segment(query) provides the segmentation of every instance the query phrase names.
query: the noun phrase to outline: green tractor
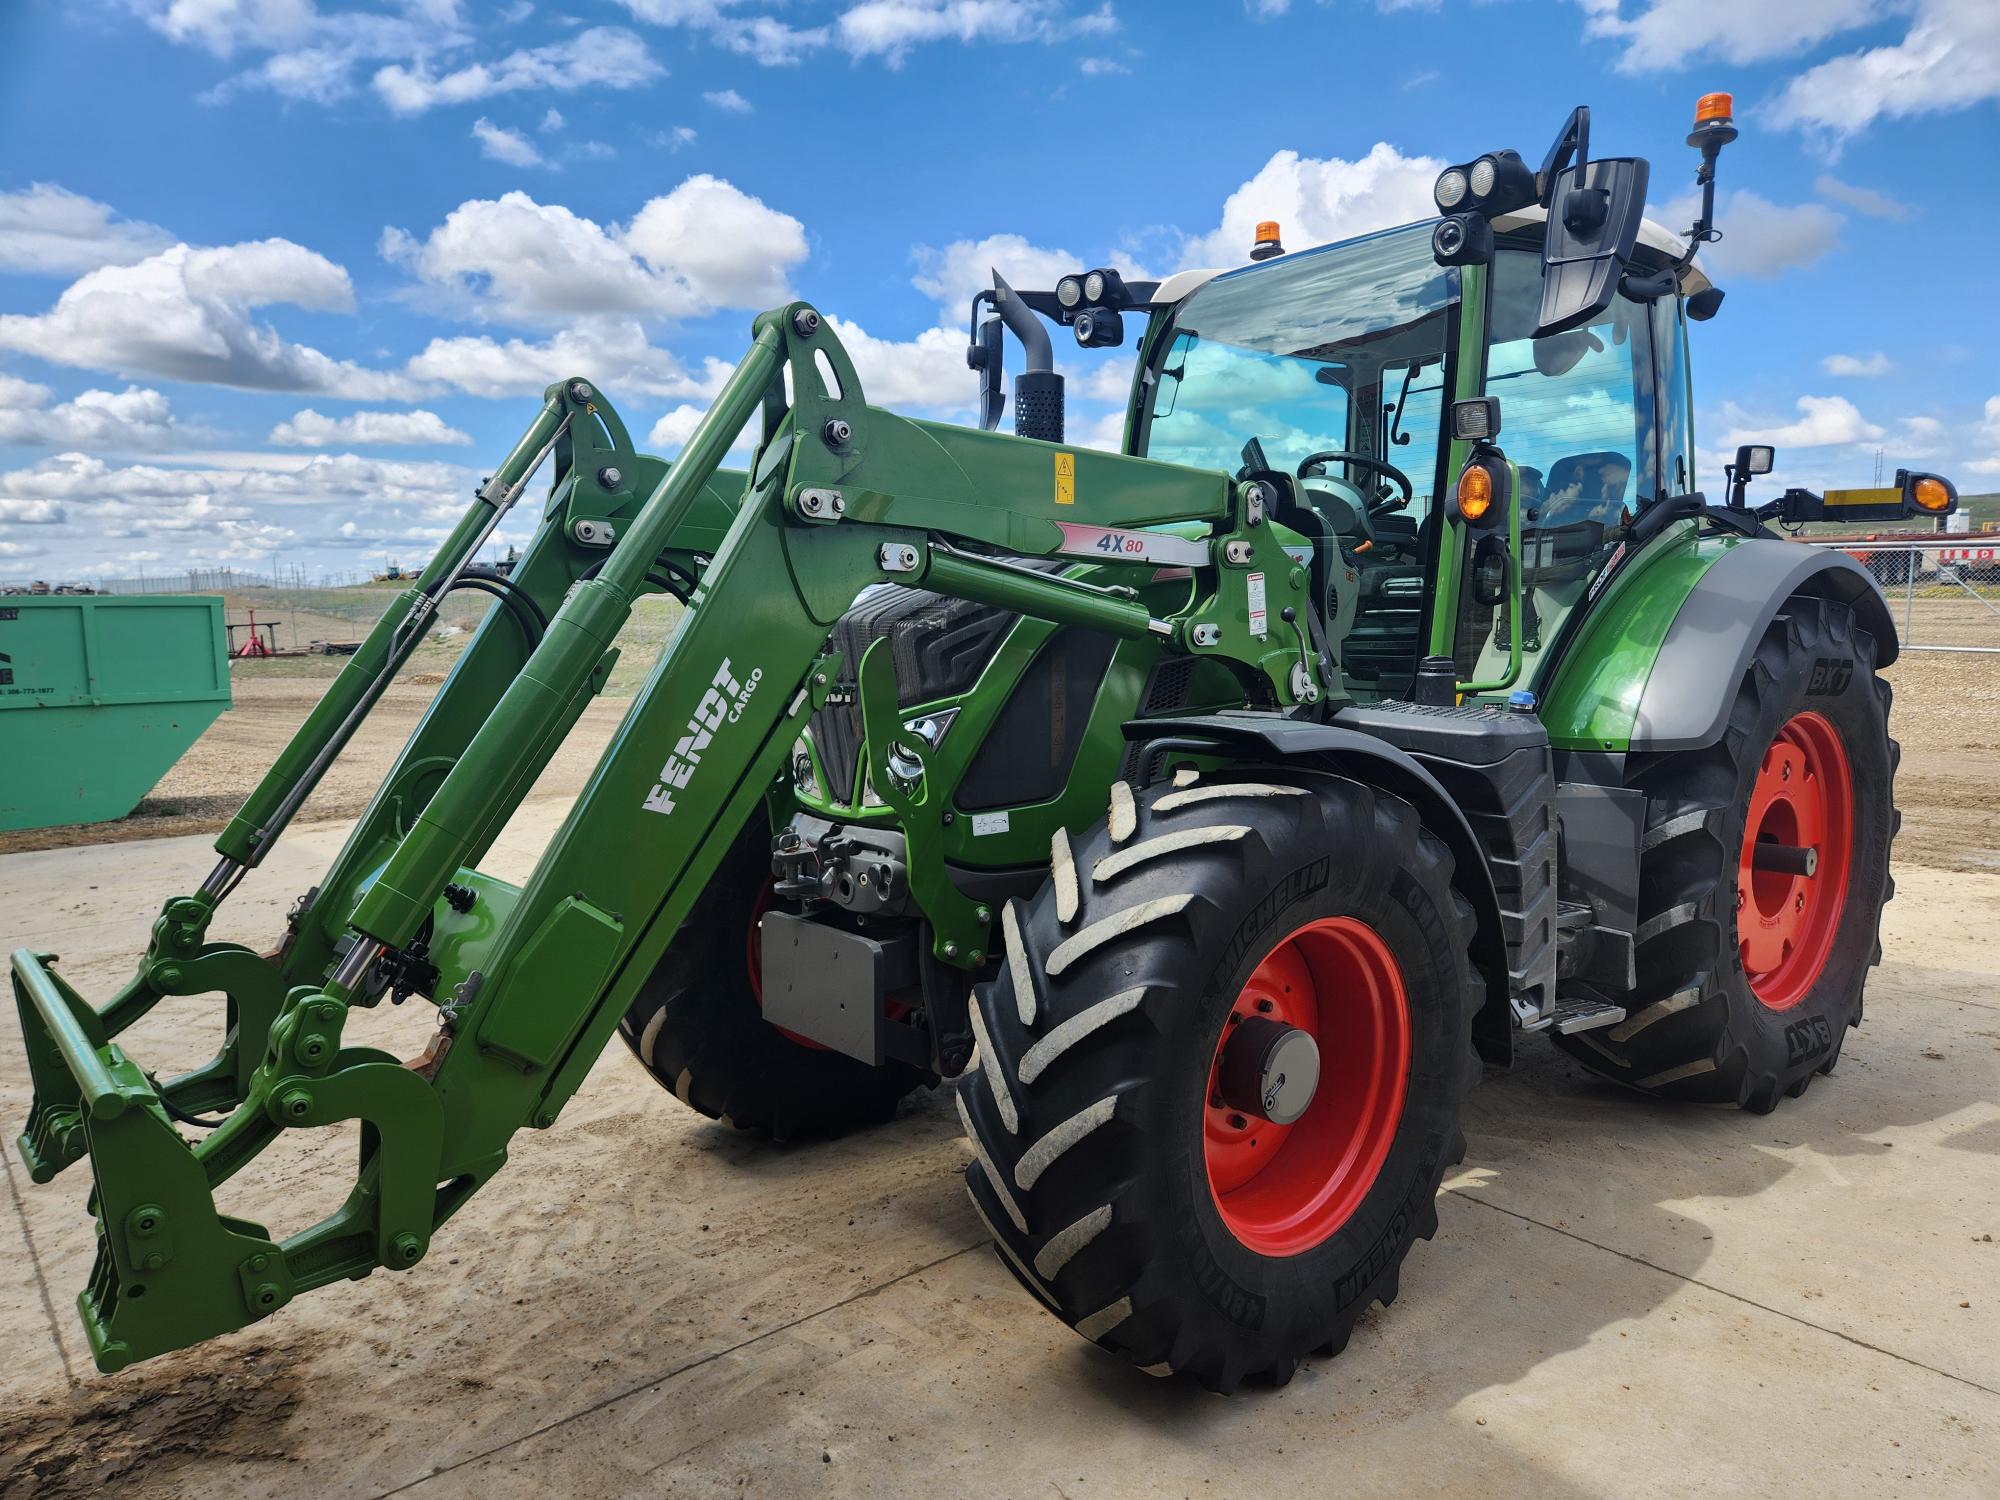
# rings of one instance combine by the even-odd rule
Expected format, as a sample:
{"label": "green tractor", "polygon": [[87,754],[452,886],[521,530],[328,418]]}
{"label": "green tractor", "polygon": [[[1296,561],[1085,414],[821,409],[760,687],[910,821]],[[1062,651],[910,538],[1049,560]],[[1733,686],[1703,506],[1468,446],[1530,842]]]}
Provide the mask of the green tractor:
{"label": "green tractor", "polygon": [[[616,1031],[663,1086],[702,1114],[783,1137],[888,1119],[909,1092],[952,1078],[972,1153],[966,1181],[1005,1263],[1039,1301],[1106,1350],[1225,1390],[1344,1343],[1361,1309],[1388,1300],[1463,1142],[1461,1110],[1474,1073],[1537,1031],[1611,1078],[1670,1099],[1769,1109],[1833,1067],[1874,960],[1895,817],[1885,667],[1898,647],[1881,595],[1848,557],[1786,542],[1769,525],[1948,513],[1951,485],[1906,472],[1892,490],[1748,499],[1771,451],[1743,449],[1718,501],[1695,489],[1685,328],[1721,303],[1693,258],[1711,228],[1715,156],[1735,133],[1723,95],[1697,111],[1703,210],[1687,245],[1642,222],[1647,162],[1590,157],[1587,111],[1574,113],[1539,171],[1501,150],[1440,175],[1437,220],[1155,284],[1100,268],[1023,292],[998,280],[971,308],[983,427],[912,421],[873,407],[829,322],[801,302],[759,316],[750,349],[675,462],[637,453],[613,407],[585,379],[564,380],[216,843],[221,860],[199,889],[165,902],[133,979],[100,1009],[25,949],[12,970],[37,1097],[19,1147],[36,1182],[90,1156],[98,1255],[78,1305],[104,1371],[256,1322],[317,1285],[415,1265],[529,1127],[549,1128]],[[215,910],[262,859],[456,587],[499,597],[375,798],[270,955],[207,937]],[[609,672],[636,599],[678,595],[687,613],[532,877],[516,888],[476,866]],[[362,1121],[360,1170],[339,1210],[288,1238],[216,1210],[215,1189],[284,1134]],[[1121,344],[1129,318],[1138,340],[1123,453],[1066,446],[1049,327],[1096,348]],[[119,1034],[166,997],[206,997],[224,1039],[208,1065],[162,1082],[123,1051]],[[437,1009],[432,1042],[409,1061],[344,1037],[351,1011],[415,996]],[[470,564],[547,459],[540,529],[505,575]],[[1009,333],[1020,350],[1012,435],[998,434]],[[756,424],[748,473],[718,468],[739,431]]]}

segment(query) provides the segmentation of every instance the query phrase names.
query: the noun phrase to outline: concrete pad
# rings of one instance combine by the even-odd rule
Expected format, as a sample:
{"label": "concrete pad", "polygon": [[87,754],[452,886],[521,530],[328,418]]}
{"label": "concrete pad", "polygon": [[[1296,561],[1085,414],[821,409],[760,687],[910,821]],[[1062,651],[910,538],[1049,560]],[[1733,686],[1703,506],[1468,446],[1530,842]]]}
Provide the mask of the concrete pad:
{"label": "concrete pad", "polygon": [[[40,1189],[11,1161],[0,1240],[0,1495],[64,1496],[134,1479],[150,1494],[461,1495],[501,1493],[1114,1495],[1531,1490],[1556,1496],[1707,1489],[1736,1494],[1995,1494],[2000,1478],[2000,1000],[1993,985],[2000,879],[1911,869],[1889,914],[1885,964],[1838,1072],[1769,1117],[1669,1108],[1611,1090],[1543,1046],[1474,1093],[1467,1165],[1448,1186],[1439,1239],[1413,1254],[1396,1307],[1368,1315],[1341,1359],[1310,1364],[1288,1389],[1221,1400],[1111,1362],[1042,1313],[999,1268],[956,1179],[964,1154],[947,1100],[920,1098],[892,1126],[837,1144],[772,1148],[683,1111],[615,1043],[556,1128],[517,1137],[514,1162],[439,1236],[422,1266],[316,1292],[240,1334],[106,1378],[91,1368],[72,1305],[92,1249],[78,1170]],[[72,981],[101,998],[126,975],[161,899],[198,881],[213,859],[203,839],[182,839],[0,857],[0,901],[14,942],[59,950]],[[295,1228],[352,1172],[352,1141],[304,1131],[230,1186],[233,1210]],[[340,842],[341,828],[297,829],[229,906],[230,936],[261,944]],[[135,1055],[207,1053],[214,1013],[187,1001],[150,1016]],[[527,806],[488,864],[522,874],[562,809]],[[0,1113],[18,1120],[28,1091],[11,1019],[0,1027]],[[412,1052],[429,1012],[368,1017]]]}

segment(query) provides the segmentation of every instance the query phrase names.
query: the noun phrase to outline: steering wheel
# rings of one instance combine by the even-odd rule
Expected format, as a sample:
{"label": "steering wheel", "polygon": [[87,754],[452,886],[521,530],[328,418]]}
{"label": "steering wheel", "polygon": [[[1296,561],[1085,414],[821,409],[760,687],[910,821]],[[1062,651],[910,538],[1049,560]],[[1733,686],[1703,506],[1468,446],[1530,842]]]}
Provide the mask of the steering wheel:
{"label": "steering wheel", "polygon": [[1351,469],[1358,467],[1374,471],[1394,484],[1400,491],[1400,495],[1392,499],[1379,496],[1369,499],[1366,507],[1370,514],[1382,514],[1408,506],[1414,493],[1410,479],[1398,468],[1384,460],[1370,455],[1344,450],[1325,450],[1310,454],[1299,462],[1296,472],[1301,480],[1312,476],[1310,471],[1321,470],[1328,464],[1338,462]]}

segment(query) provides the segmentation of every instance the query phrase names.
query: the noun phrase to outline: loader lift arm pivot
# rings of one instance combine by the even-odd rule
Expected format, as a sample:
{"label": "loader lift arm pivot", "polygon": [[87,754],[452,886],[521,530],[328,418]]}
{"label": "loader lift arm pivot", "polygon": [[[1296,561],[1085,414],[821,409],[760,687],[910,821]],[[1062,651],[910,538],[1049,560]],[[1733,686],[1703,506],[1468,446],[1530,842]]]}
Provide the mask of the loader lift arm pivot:
{"label": "loader lift arm pivot", "polygon": [[[419,1262],[440,1226],[505,1162],[515,1130],[553,1125],[751,811],[778,780],[801,724],[828,692],[827,631],[862,587],[893,580],[1125,637],[1152,636],[1229,664],[1257,702],[1295,706],[1302,688],[1296,632],[1267,626],[1263,606],[1305,605],[1306,576],[1263,520],[1263,495],[1220,474],[902,418],[866,405],[849,358],[816,310],[798,303],[759,316],[750,349],[672,465],[632,453],[621,423],[585,381],[563,381],[412,589],[398,599],[217,844],[222,863],[197,893],[168,902],[135,978],[101,1011],[62,980],[48,955],[15,952],[12,972],[36,1093],[20,1149],[38,1181],[89,1153],[95,1174],[96,1263],[79,1303],[96,1361],[108,1371],[256,1321],[311,1287]],[[214,909],[260,859],[412,648],[434,608],[550,453],[558,460],[540,528],[512,577],[549,620],[535,641],[501,610],[491,613],[275,956],[203,940]],[[683,619],[530,879],[518,890],[476,870],[477,862],[604,680],[638,598],[659,588],[658,560],[711,555]],[[217,1210],[213,1191],[288,1130],[361,1120],[361,1166],[340,1210],[284,1240]],[[1182,607],[1163,619],[1135,596],[1016,568],[991,554],[1071,555],[1153,576],[1143,529],[1169,522],[1207,531]],[[117,1043],[118,1032],[162,997],[219,992],[228,996],[229,1035],[209,1067],[160,1086]],[[423,931],[440,1028],[425,1056],[408,1063],[343,1039],[350,1012],[380,999],[384,956],[402,956]],[[933,958],[965,970],[992,949],[992,912],[940,891]],[[870,752],[899,799],[922,804],[922,747],[892,729]],[[717,470],[735,435],[761,412],[761,441],[739,497],[716,489]],[[173,1127],[197,1109],[229,1109],[228,1119],[192,1146]],[[861,670],[880,718],[886,661]]]}

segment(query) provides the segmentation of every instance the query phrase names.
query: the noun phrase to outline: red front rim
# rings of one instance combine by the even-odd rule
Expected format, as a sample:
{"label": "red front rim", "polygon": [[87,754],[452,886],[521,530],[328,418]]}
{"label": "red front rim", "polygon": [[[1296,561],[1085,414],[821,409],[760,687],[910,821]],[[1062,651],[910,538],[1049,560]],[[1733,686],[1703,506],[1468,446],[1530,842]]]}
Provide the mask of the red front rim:
{"label": "red front rim", "polygon": [[[1272,1256],[1298,1255],[1324,1242],[1347,1222],[1373,1186],[1396,1134],[1406,1094],[1412,1043],[1410,1012],[1400,967],[1386,942],[1371,926],[1350,917],[1333,917],[1306,924],[1274,947],[1247,980],[1225,1024],[1209,1069],[1204,1134],[1206,1170],[1213,1199],[1229,1232],[1250,1249]],[[1317,1090],[1305,1113],[1291,1125],[1279,1125],[1234,1111],[1221,1102],[1217,1078],[1223,1050],[1240,1020],[1260,1015],[1311,1033],[1319,1048],[1321,1069]]]}
{"label": "red front rim", "polygon": [[[1739,952],[1745,976],[1755,997],[1770,1010],[1789,1010],[1804,1000],[1820,977],[1837,936],[1849,879],[1853,840],[1853,792],[1848,760],[1838,730],[1822,715],[1807,710],[1787,720],[1767,749],[1751,793],[1739,861],[1736,905]],[[1810,848],[1818,853],[1815,873],[1807,875],[1754,866],[1758,843]]]}

